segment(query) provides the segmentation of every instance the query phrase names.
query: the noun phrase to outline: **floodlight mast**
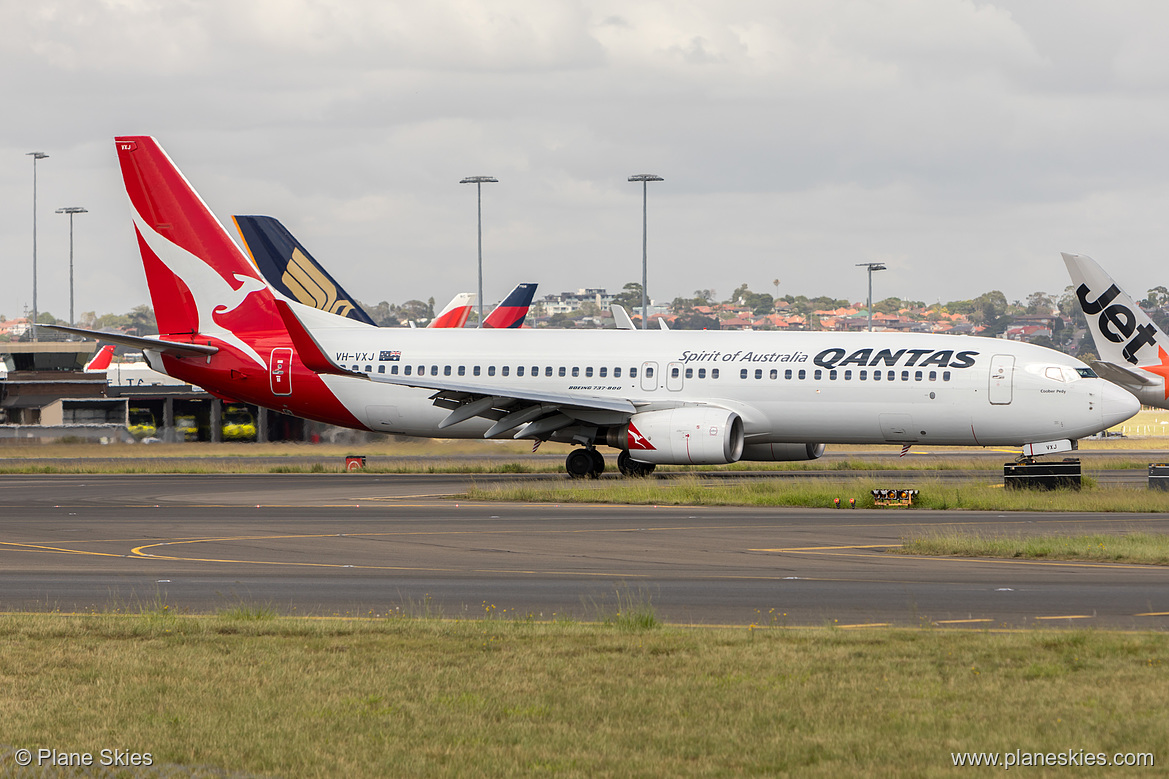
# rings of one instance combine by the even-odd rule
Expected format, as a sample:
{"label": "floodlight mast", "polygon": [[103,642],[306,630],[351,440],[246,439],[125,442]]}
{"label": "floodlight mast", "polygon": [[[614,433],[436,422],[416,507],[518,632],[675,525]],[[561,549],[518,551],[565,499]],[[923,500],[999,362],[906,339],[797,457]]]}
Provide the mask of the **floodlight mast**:
{"label": "floodlight mast", "polygon": [[33,160],[33,264],[33,288],[32,292],[33,314],[31,326],[33,340],[37,341],[36,322],[38,316],[37,299],[37,166],[36,161],[50,157],[46,153],[39,151],[26,153],[26,156],[32,156]]}
{"label": "floodlight mast", "polygon": [[483,277],[482,254],[482,226],[481,187],[482,183],[499,183],[496,178],[489,176],[472,176],[463,178],[459,183],[463,184],[472,183],[476,184],[477,191],[478,215],[478,316],[477,327],[482,327],[484,318],[483,311]]}
{"label": "floodlight mast", "polygon": [[629,182],[641,182],[643,186],[643,235],[642,288],[642,330],[648,329],[648,305],[647,282],[647,190],[648,182],[655,181],[663,181],[663,178],[654,174],[638,174],[628,177]]}
{"label": "floodlight mast", "polygon": [[866,267],[868,271],[868,299],[867,303],[868,313],[868,331],[872,333],[872,275],[874,271],[882,271],[887,269],[883,263],[877,262],[872,262],[868,263],[857,263],[856,267]]}
{"label": "floodlight mast", "polygon": [[56,210],[56,213],[69,214],[70,233],[69,274],[70,305],[69,306],[69,318],[70,326],[75,326],[74,309],[74,231],[73,218],[75,214],[84,213],[88,213],[87,209],[80,207],[64,207]]}

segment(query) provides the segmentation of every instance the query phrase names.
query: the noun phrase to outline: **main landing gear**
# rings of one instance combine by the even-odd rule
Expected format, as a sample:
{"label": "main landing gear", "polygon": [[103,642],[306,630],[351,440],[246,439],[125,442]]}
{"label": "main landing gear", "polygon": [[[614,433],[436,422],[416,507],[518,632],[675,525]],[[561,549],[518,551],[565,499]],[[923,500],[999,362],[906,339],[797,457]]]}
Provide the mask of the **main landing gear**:
{"label": "main landing gear", "polygon": [[605,461],[603,456],[593,448],[583,448],[571,450],[566,459],[566,469],[570,477],[576,479],[584,478],[597,479],[605,470]]}
{"label": "main landing gear", "polygon": [[618,468],[621,474],[628,477],[646,477],[653,473],[656,467],[654,463],[646,463],[637,461],[631,458],[627,451],[623,451],[619,453],[617,461]]}

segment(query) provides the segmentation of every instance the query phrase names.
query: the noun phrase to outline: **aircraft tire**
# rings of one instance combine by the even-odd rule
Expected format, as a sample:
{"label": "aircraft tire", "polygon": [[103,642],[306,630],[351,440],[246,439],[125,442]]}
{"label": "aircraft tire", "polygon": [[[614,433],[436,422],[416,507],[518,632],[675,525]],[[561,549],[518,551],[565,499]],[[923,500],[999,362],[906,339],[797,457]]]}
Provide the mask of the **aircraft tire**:
{"label": "aircraft tire", "polygon": [[622,451],[618,456],[617,464],[619,472],[626,477],[637,478],[643,478],[649,476],[655,470],[656,466],[651,463],[644,463],[633,460],[630,456],[627,451]]}
{"label": "aircraft tire", "polygon": [[565,466],[569,476],[574,479],[579,479],[588,477],[595,478],[594,471],[595,467],[592,456],[589,450],[585,449],[575,449],[567,455]]}
{"label": "aircraft tire", "polygon": [[589,478],[598,478],[604,472],[606,465],[605,460],[603,455],[595,449],[588,450],[593,462],[593,468],[589,474]]}

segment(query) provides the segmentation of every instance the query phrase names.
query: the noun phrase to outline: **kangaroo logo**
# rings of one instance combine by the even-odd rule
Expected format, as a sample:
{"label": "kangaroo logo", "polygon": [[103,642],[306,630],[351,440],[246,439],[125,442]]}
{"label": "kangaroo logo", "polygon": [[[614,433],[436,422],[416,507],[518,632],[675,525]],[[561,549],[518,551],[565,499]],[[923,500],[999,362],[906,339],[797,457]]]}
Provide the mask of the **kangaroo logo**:
{"label": "kangaroo logo", "polygon": [[1087,284],[1081,284],[1075,292],[1085,316],[1098,316],[1099,332],[1110,342],[1119,344],[1128,341],[1123,350],[1123,355],[1127,361],[1134,365],[1138,363],[1137,352],[1144,346],[1154,346],[1158,330],[1152,323],[1137,325],[1136,315],[1129,307],[1120,303],[1111,302],[1121,294],[1118,287],[1114,283],[1094,301],[1087,300],[1091,292]]}
{"label": "kangaroo logo", "polygon": [[657,449],[639,431],[631,421],[628,426],[628,450],[642,450],[653,451]]}
{"label": "kangaroo logo", "polygon": [[148,226],[136,209],[132,209],[134,222],[138,231],[157,258],[188,287],[195,301],[197,319],[196,330],[203,334],[210,335],[235,347],[249,356],[266,372],[268,366],[256,351],[233,332],[218,323],[214,315],[228,313],[239,307],[251,293],[267,288],[264,282],[256,278],[236,273],[232,275],[241,285],[235,289],[206,261],[174,243]]}

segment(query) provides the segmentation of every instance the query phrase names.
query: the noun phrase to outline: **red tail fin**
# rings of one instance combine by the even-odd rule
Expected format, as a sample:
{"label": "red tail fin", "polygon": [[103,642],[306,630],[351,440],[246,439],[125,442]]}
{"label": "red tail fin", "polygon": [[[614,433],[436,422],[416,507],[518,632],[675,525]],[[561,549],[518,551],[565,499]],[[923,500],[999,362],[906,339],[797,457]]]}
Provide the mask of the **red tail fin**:
{"label": "red tail fin", "polygon": [[109,367],[116,344],[108,344],[100,348],[94,356],[84,367],[84,372],[97,372],[106,371]]}
{"label": "red tail fin", "polygon": [[116,137],[116,145],[160,333],[164,336],[198,333],[226,343],[266,367],[245,333],[285,329],[273,304],[271,292],[217,219],[155,140],[147,136]]}

